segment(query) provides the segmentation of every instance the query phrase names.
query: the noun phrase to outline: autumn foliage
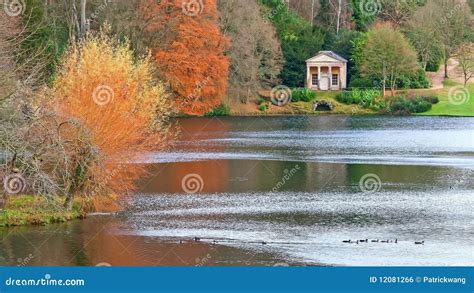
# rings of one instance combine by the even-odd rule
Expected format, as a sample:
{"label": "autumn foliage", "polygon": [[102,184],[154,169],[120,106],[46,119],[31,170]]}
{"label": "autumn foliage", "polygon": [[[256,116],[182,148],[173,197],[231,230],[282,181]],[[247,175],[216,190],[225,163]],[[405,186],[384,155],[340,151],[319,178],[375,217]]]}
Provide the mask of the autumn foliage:
{"label": "autumn foliage", "polygon": [[[198,1],[166,0],[158,1],[150,0],[142,5],[143,13],[149,20],[153,17],[147,28],[150,32],[161,31],[173,31],[169,38],[161,40],[156,46],[154,55],[161,78],[169,83],[173,92],[178,110],[183,113],[193,115],[201,115],[221,104],[221,100],[227,89],[228,81],[229,59],[223,54],[231,43],[219,30],[219,14],[217,8],[216,0],[207,0],[202,2]],[[195,5],[186,5],[193,2]]]}
{"label": "autumn foliage", "polygon": [[65,55],[51,94],[57,107],[57,113],[71,121],[75,121],[87,130],[94,150],[92,162],[88,164],[86,172],[82,168],[85,178],[81,192],[91,196],[105,194],[122,194],[132,189],[135,181],[144,175],[145,170],[140,165],[128,163],[135,160],[139,155],[161,146],[168,134],[167,118],[171,110],[163,85],[153,81],[152,61],[147,58],[136,59],[126,43],[120,43],[108,37],[104,32],[96,36],[89,36]]}

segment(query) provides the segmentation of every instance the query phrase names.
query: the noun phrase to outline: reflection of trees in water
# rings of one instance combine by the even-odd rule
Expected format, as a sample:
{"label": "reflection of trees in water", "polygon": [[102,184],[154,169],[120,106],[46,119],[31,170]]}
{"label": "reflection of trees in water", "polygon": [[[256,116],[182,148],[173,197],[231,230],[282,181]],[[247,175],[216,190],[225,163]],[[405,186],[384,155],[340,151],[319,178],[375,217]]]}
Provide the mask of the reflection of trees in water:
{"label": "reflection of trees in water", "polygon": [[6,265],[11,266],[22,265],[27,261],[27,266],[94,266],[101,263],[107,263],[113,266],[195,266],[201,264],[204,257],[206,266],[222,263],[232,259],[241,263],[248,261],[253,264],[260,259],[273,260],[272,256],[261,253],[249,253],[243,250],[184,239],[181,244],[177,239],[170,240],[130,235],[121,235],[113,233],[123,224],[120,218],[102,217],[92,217],[86,220],[66,223],[59,225],[36,227],[22,227],[10,229],[1,229],[2,242],[0,244],[0,265]]}
{"label": "reflection of trees in water", "polygon": [[347,185],[352,186],[357,186],[360,179],[365,175],[369,173],[375,174],[381,179],[382,185],[386,188],[401,188],[413,190],[418,189],[424,190],[428,187],[438,187],[444,189],[448,189],[456,187],[463,188],[472,188],[474,187],[468,178],[472,175],[472,171],[464,169],[444,167],[400,165],[375,165],[353,164],[347,166]]}
{"label": "reflection of trees in water", "polygon": [[333,186],[334,184],[341,185],[345,182],[345,165],[337,164],[312,163],[304,162],[278,161],[245,161],[239,160],[230,162],[230,170],[231,178],[240,179],[231,181],[229,191],[236,192],[252,192],[256,191],[267,192],[271,192],[276,189],[279,192],[292,191],[305,191],[309,192],[320,191],[326,188]]}
{"label": "reflection of trees in water", "polygon": [[[153,193],[165,192],[174,193],[183,193],[183,180],[187,175],[196,174],[203,187],[198,189],[202,193],[207,193],[224,192],[228,190],[228,182],[229,162],[224,160],[216,160],[212,161],[200,161],[180,163],[164,164],[157,164],[150,167],[148,171],[150,176],[140,182],[138,192]],[[226,152],[225,146],[213,146],[212,150],[207,149],[203,150],[199,148],[199,144],[193,143],[210,137],[215,138],[223,138],[230,129],[225,119],[216,118],[214,119],[202,119],[192,118],[192,119],[180,119],[177,126],[180,131],[180,139],[184,144],[183,148],[187,151],[207,151]],[[183,159],[186,159],[186,153],[183,153]]]}

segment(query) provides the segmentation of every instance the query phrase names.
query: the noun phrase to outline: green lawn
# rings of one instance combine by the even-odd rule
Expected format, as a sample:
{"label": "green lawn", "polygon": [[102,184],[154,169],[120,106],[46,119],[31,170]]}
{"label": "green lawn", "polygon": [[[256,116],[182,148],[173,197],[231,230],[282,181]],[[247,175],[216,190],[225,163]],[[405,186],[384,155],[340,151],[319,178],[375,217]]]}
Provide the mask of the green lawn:
{"label": "green lawn", "polygon": [[452,81],[451,81],[444,82],[445,88],[440,90],[422,91],[425,93],[438,96],[441,101],[437,104],[429,111],[418,115],[433,116],[474,116],[474,99],[473,95],[474,89],[474,84],[468,84],[467,89],[468,87],[469,94],[465,102],[459,105],[456,105],[450,102],[448,97],[450,89],[451,89],[457,86],[463,86]]}
{"label": "green lawn", "polygon": [[[474,117],[474,99],[473,95],[474,89],[474,84],[471,83],[467,86],[469,94],[464,96],[464,101],[460,104],[450,103],[449,98],[450,90],[456,87],[462,88],[463,85],[450,80],[444,82],[445,88],[436,90],[426,89],[403,90],[398,93],[402,95],[433,96],[437,96],[441,102],[434,105],[430,111],[413,115],[436,116],[469,116]],[[290,103],[283,107],[270,106],[270,109],[264,112],[255,112],[255,114],[260,115],[290,114],[303,115],[326,114],[324,113],[351,115],[351,114],[360,115],[372,115],[378,113],[368,109],[364,109],[355,105],[348,105],[340,103],[335,99],[338,92],[317,92],[315,101],[320,100],[326,100],[331,102],[334,106],[334,110],[330,112],[317,112],[313,111],[313,107],[314,101],[310,102],[302,102]]]}

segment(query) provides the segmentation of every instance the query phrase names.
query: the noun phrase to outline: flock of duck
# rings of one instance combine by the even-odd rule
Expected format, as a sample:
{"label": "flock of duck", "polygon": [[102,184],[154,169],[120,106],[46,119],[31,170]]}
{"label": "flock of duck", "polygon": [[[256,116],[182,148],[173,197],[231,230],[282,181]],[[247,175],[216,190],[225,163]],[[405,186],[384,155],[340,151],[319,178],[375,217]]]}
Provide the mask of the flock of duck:
{"label": "flock of duck", "polygon": [[[266,245],[268,243],[264,241],[255,241],[253,242],[247,242],[245,243],[250,243]],[[193,239],[192,237],[192,241],[197,242],[201,242],[202,239],[198,237],[194,237]],[[218,244],[218,241],[214,239],[212,242],[208,242],[212,245]],[[179,244],[182,244],[186,242],[183,240],[179,240]]]}
{"label": "flock of duck", "polygon": [[[371,242],[374,243],[398,243],[398,239],[392,240],[384,240],[374,239],[369,241],[369,239],[364,239],[360,240],[344,240],[341,242],[346,243],[354,243],[352,244],[367,243]],[[414,244],[417,245],[424,245],[425,241],[415,241]]]}
{"label": "flock of duck", "polygon": [[[344,240],[341,242],[351,244],[370,243],[368,242],[375,243],[392,243],[396,244],[398,243],[398,239],[397,238],[394,240],[382,240],[376,239],[368,240],[370,239],[354,240]],[[426,241],[415,241],[414,244],[417,245],[424,245]],[[256,242],[247,242],[250,243],[256,243],[260,244],[265,245],[268,243],[264,241],[258,241]],[[200,242],[202,238],[196,237],[195,236],[192,240],[195,242]],[[218,243],[215,239],[210,243],[214,245]],[[179,244],[182,244],[186,241],[180,240],[179,239]]]}

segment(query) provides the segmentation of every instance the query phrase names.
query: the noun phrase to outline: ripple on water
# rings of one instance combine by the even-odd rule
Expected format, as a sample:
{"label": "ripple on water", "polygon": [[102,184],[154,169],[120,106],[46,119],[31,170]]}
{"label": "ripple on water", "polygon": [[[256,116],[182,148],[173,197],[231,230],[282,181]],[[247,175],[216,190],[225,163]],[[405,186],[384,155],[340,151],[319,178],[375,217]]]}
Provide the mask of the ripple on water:
{"label": "ripple on water", "polygon": [[[439,192],[434,195],[430,192],[409,192],[391,191],[375,193],[302,193],[298,192],[262,193],[180,195],[176,194],[158,195],[140,195],[134,198],[134,207],[130,212],[127,222],[133,229],[124,229],[129,232],[145,236],[176,237],[197,237],[223,240],[228,245],[262,249],[258,243],[264,241],[269,244],[264,248],[295,260],[318,263],[349,265],[474,265],[471,241],[474,234],[474,224],[472,220],[473,195],[471,191],[453,191]],[[356,245],[341,243],[346,239],[398,239],[398,244],[374,243]],[[419,248],[413,244],[418,240],[425,240],[427,244]]]}

